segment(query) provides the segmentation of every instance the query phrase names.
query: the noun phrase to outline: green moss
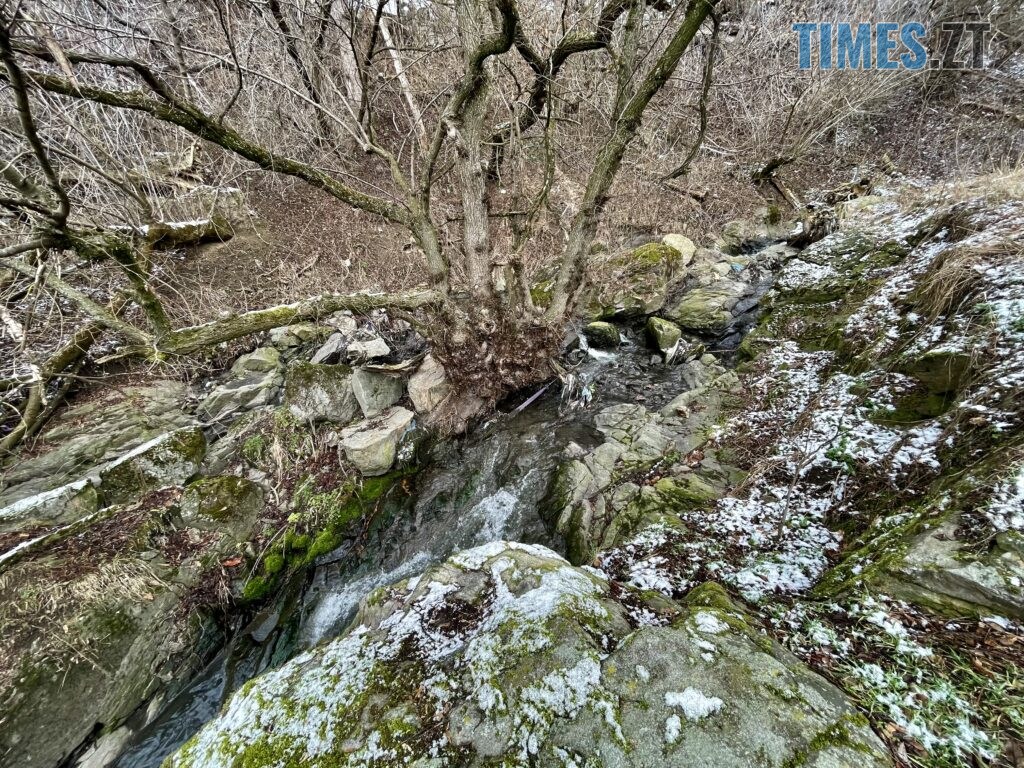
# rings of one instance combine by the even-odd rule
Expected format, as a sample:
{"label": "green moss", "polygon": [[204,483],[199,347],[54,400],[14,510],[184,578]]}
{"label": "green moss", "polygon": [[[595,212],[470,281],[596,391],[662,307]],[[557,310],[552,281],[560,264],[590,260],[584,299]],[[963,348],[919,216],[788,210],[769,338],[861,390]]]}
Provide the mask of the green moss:
{"label": "green moss", "polygon": [[663,243],[649,243],[636,249],[630,254],[620,258],[620,264],[625,266],[648,267],[663,266],[674,267],[681,255],[678,250]]}
{"label": "green moss", "polygon": [[708,581],[690,590],[685,597],[685,601],[688,606],[712,608],[725,613],[732,613],[738,610],[725,588],[715,582]]}
{"label": "green moss", "polygon": [[267,445],[265,437],[261,434],[254,434],[249,437],[243,442],[241,450],[242,455],[252,466],[259,466],[266,455],[267,449]]}
{"label": "green moss", "polygon": [[583,330],[584,335],[591,346],[600,349],[611,349],[619,346],[620,342],[620,334],[618,329],[614,324],[604,321],[596,321],[586,325]]}
{"label": "green moss", "polygon": [[800,750],[792,757],[783,763],[782,768],[800,768],[808,763],[820,752],[834,748],[849,749],[867,754],[872,754],[870,748],[860,740],[851,735],[851,728],[865,728],[869,726],[865,717],[859,714],[851,714],[843,716],[834,723],[814,736],[805,749]]}
{"label": "green moss", "polygon": [[341,545],[343,538],[340,534],[330,530],[322,530],[314,538],[306,554],[306,562],[312,562],[317,558],[332,551]]}
{"label": "green moss", "polygon": [[907,425],[934,418],[943,414],[950,408],[954,401],[950,396],[925,391],[918,391],[905,395],[897,400],[892,407],[871,412],[868,416],[873,422],[886,425]]}
{"label": "green moss", "polygon": [[187,487],[181,501],[182,515],[191,526],[208,527],[212,524],[222,524],[232,521],[252,520],[263,506],[263,493],[261,487],[249,480],[232,475],[224,475],[198,478]]}
{"label": "green moss", "polygon": [[654,486],[661,498],[674,510],[686,510],[699,509],[705,507],[721,495],[719,490],[702,478],[695,471],[678,477],[660,479]]}
{"label": "green moss", "polygon": [[90,606],[88,612],[83,618],[84,628],[92,636],[104,640],[131,634],[137,630],[137,622],[122,603],[100,602]]}
{"label": "green moss", "polygon": [[875,579],[891,564],[901,558],[906,551],[910,539],[920,531],[925,521],[926,513],[915,513],[905,517],[896,517],[897,523],[871,527],[861,539],[855,540],[842,561],[827,572],[813,589],[814,594],[821,597],[834,597],[857,585]]}
{"label": "green moss", "polygon": [[105,504],[109,505],[134,500],[148,492],[165,486],[170,482],[180,482],[183,474],[188,475],[198,467],[205,455],[207,447],[205,436],[199,427],[179,429],[146,450],[102,471],[100,485]]}
{"label": "green moss", "polygon": [[273,590],[276,583],[276,579],[272,577],[253,576],[244,584],[242,595],[243,600],[253,602],[261,600],[269,595]]}
{"label": "green moss", "polygon": [[303,551],[308,549],[310,545],[311,539],[310,535],[305,533],[299,533],[293,530],[288,530],[284,536],[284,546],[286,550],[299,551]]}
{"label": "green moss", "polygon": [[284,555],[279,552],[270,552],[265,557],[263,561],[263,570],[265,574],[272,576],[279,573],[284,569],[286,562]]}
{"label": "green moss", "polygon": [[530,289],[531,300],[536,308],[547,308],[550,304],[553,294],[554,280],[545,280],[535,284]]}
{"label": "green moss", "polygon": [[972,354],[964,351],[948,350],[930,351],[916,357],[899,361],[896,367],[898,371],[914,377],[924,385],[930,393],[950,396],[963,388],[971,373],[972,367],[975,363]]}

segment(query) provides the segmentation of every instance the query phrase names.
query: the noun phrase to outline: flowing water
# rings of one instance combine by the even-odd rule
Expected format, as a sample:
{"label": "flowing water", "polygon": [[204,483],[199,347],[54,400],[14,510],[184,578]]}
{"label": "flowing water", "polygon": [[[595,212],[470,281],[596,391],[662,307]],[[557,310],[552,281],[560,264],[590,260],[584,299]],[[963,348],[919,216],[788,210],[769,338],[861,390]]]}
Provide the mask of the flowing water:
{"label": "flowing water", "polygon": [[640,403],[657,410],[686,388],[680,367],[664,365],[639,343],[629,339],[617,353],[589,352],[575,371],[586,406],[567,407],[556,385],[523,408],[498,415],[460,441],[438,445],[423,467],[404,487],[396,485],[385,499],[385,512],[361,552],[340,551],[306,577],[298,577],[273,604],[228,642],[210,665],[164,706],[157,718],[140,728],[116,764],[120,768],[157,768],[162,760],[214,716],[227,697],[253,675],[281,663],[299,651],[337,635],[350,622],[360,600],[376,588],[410,577],[462,549],[501,539],[543,544],[559,551],[563,544],[550,534],[538,510],[567,445],[573,442],[588,450],[598,444],[600,436],[592,426],[593,415],[602,408],[618,402]]}

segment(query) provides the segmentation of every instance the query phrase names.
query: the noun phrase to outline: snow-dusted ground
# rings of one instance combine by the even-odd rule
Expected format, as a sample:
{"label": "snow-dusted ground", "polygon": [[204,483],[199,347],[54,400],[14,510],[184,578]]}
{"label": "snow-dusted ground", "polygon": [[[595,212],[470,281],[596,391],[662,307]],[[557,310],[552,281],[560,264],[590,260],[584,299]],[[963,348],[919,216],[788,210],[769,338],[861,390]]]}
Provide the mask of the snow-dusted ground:
{"label": "snow-dusted ground", "polygon": [[[997,615],[955,623],[883,595],[867,577],[882,551],[862,553],[845,571],[848,590],[827,603],[803,599],[844,553],[844,531],[894,533],[921,514],[955,514],[942,483],[967,471],[980,475],[973,493],[987,496],[976,508],[971,544],[982,557],[985,544],[1001,533],[1024,533],[1024,457],[1020,437],[1024,400],[1024,200],[1005,200],[997,185],[966,199],[941,192],[904,208],[891,198],[857,210],[838,232],[806,250],[786,265],[775,286],[776,296],[821,296],[821,303],[806,307],[806,316],[834,317],[838,351],[802,347],[799,338],[774,337],[742,376],[747,404],[717,429],[705,449],[741,447],[750,471],[744,483],[708,507],[674,510],[682,525],[654,524],[600,557],[601,571],[632,586],[676,597],[709,578],[725,583],[770,616],[776,633],[803,657],[832,674],[868,710],[902,760],[923,765],[953,765],[994,762],[1004,750],[1006,733],[1024,735],[1024,695],[1010,677],[1014,662],[995,652],[990,668],[978,667],[978,648],[1024,646],[1021,624]],[[949,391],[932,382],[936,401],[948,401],[937,415],[887,420],[911,396],[927,395],[917,374],[936,377],[949,373]],[[1021,579],[1008,575],[1005,586],[1024,603]],[[683,721],[669,719],[664,730],[666,742],[676,738]],[[855,286],[862,298],[847,301],[842,292]]]}

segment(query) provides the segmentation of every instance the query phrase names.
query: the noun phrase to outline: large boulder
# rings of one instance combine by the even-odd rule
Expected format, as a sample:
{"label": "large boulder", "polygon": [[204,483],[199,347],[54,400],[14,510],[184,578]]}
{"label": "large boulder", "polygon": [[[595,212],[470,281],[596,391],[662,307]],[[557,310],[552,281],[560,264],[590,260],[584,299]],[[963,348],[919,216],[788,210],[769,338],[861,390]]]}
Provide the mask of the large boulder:
{"label": "large boulder", "polygon": [[685,331],[712,336],[716,336],[725,332],[733,322],[732,310],[750,289],[746,284],[733,281],[722,281],[713,285],[696,288],[688,292],[673,306],[662,313],[667,318],[675,323]]}
{"label": "large boulder", "polygon": [[414,413],[402,407],[393,407],[383,412],[376,417],[359,423],[340,432],[339,440],[347,458],[363,475],[370,476],[383,475],[390,470],[395,461],[398,445],[414,419]]}
{"label": "large boulder", "polygon": [[638,317],[658,311],[664,304],[672,284],[682,273],[683,263],[680,251],[663,243],[650,243],[628,253],[614,256],[597,262],[589,276],[592,287],[582,306],[586,315],[594,319],[624,319]]}
{"label": "large boulder", "polygon": [[589,345],[594,348],[599,349],[613,349],[618,347],[621,341],[620,333],[618,329],[614,324],[603,321],[596,321],[588,324],[583,328],[584,335]]}
{"label": "large boulder", "polygon": [[348,423],[361,412],[352,387],[352,370],[348,366],[315,364],[300,361],[294,363],[288,368],[285,387],[285,404],[294,417],[302,421],[327,421],[337,423]]}
{"label": "large boulder", "polygon": [[410,378],[408,384],[409,397],[418,413],[428,413],[438,406],[450,393],[451,388],[443,368],[432,355],[427,354],[419,368]]}
{"label": "large boulder", "polygon": [[533,766],[600,765],[608,768],[690,766],[817,766],[821,768],[879,768],[892,764],[884,747],[840,691],[755,630],[741,611],[711,584],[681,612],[673,603],[611,583],[597,572],[578,569],[543,547],[496,541],[459,554],[417,578],[375,592],[362,605],[354,623],[343,636],[253,680],[228,702],[222,713],[166,763],[167,768],[306,766]]}

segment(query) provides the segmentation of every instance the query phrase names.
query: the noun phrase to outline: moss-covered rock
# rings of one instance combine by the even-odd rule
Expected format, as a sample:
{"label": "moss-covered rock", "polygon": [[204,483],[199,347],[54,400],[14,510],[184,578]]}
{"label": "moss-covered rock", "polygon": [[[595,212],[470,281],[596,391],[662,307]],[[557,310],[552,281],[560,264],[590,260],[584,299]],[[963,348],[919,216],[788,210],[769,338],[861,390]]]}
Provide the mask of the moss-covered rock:
{"label": "moss-covered rock", "polygon": [[[362,605],[353,626],[343,636],[251,681],[228,702],[222,714],[165,763],[165,768],[383,765],[563,766],[567,763],[608,767],[702,765],[747,766],[753,758],[773,768],[800,763],[845,768],[891,765],[884,748],[840,692],[778,647],[759,642],[740,612],[726,600],[701,602],[683,613],[662,602],[653,613],[641,594],[574,567],[543,547],[497,542],[459,554],[420,577],[374,593]],[[670,626],[635,626],[655,614],[676,619]]]}
{"label": "moss-covered rock", "polygon": [[210,392],[198,406],[198,412],[208,419],[217,419],[234,412],[249,410],[270,404],[277,396],[283,383],[282,366],[279,351],[273,347],[262,347],[238,358],[232,366],[229,377]]}
{"label": "moss-covered rock", "polygon": [[600,320],[636,318],[658,311],[663,305],[674,282],[682,276],[682,261],[680,252],[664,243],[650,243],[630,252],[597,261],[590,274],[591,288],[581,303],[584,316]]}
{"label": "moss-covered rock", "polygon": [[32,456],[21,456],[3,468],[3,488],[0,492],[0,508],[17,500],[79,480],[102,464],[115,460],[129,451],[166,433],[195,423],[195,419],[181,410],[187,389],[179,382],[156,380],[145,386],[111,387],[63,410],[57,415],[34,443]]}
{"label": "moss-covered rock", "polygon": [[932,525],[906,541],[902,555],[886,559],[884,567],[872,571],[872,583],[877,589],[901,599],[918,604],[945,616],[982,615],[994,613],[1024,620],[1024,552],[1021,547],[1021,536],[1016,532],[1005,532],[996,537],[991,551],[980,553],[956,535],[961,519],[956,515],[951,515],[938,525]]}
{"label": "moss-covered rock", "polygon": [[334,329],[328,326],[311,323],[298,323],[273,329],[269,334],[270,341],[273,346],[280,349],[288,349],[324,340],[330,336]]}
{"label": "moss-covered rock", "polygon": [[676,324],[685,331],[704,335],[715,336],[724,333],[733,322],[732,309],[749,288],[744,283],[730,282],[721,282],[711,286],[696,288],[688,292],[677,302],[663,312],[664,316]]}
{"label": "moss-covered rock", "polygon": [[197,472],[205,456],[207,445],[202,430],[197,427],[189,427],[169,433],[135,449],[101,470],[99,477],[99,484],[103,500],[108,505],[124,503],[137,500],[147,492],[168,486],[181,485]]}
{"label": "moss-covered rock", "polygon": [[960,390],[967,380],[972,368],[979,364],[971,350],[944,349],[932,349],[920,355],[902,359],[898,365],[899,370],[921,381],[930,393],[940,395],[954,393]]}
{"label": "moss-covered rock", "polygon": [[646,328],[647,336],[653,347],[664,353],[668,353],[676,348],[682,334],[681,329],[675,324],[667,320],[653,316],[647,319]]}
{"label": "moss-covered rock", "polygon": [[613,349],[618,347],[620,343],[620,333],[618,329],[614,324],[603,321],[595,321],[584,326],[583,332],[590,346],[599,349]]}
{"label": "moss-covered rock", "polygon": [[263,506],[263,491],[259,485],[243,478],[228,475],[201,478],[190,484],[185,490],[179,503],[180,514],[186,525],[203,530],[220,531],[231,534],[238,542],[248,537],[256,518]]}

